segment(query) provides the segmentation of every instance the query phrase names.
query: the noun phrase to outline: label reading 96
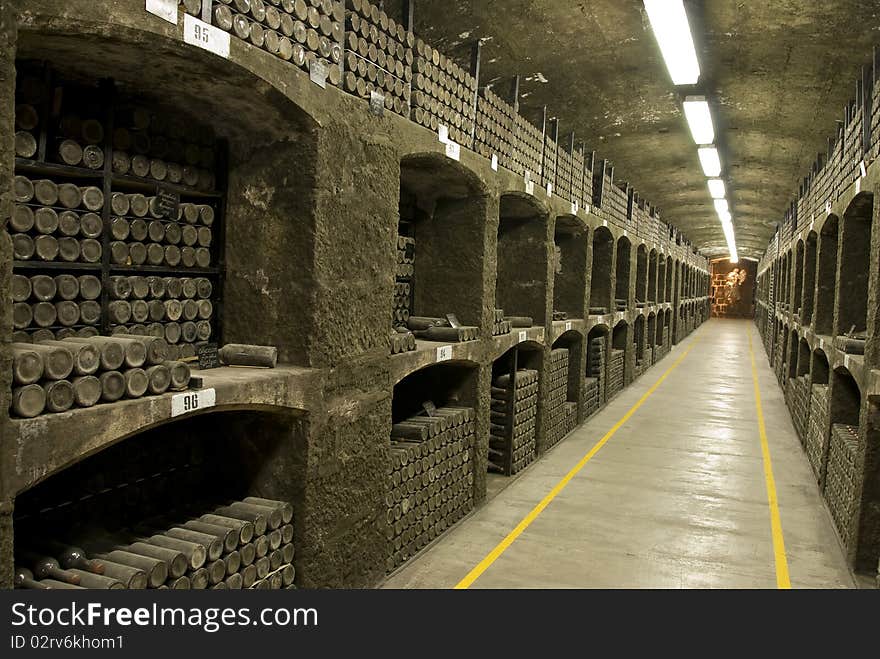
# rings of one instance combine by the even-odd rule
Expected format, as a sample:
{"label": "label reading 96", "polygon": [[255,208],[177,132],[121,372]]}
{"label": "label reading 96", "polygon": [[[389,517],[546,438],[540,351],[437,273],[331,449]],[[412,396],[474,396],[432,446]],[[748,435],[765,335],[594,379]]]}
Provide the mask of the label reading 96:
{"label": "label reading 96", "polygon": [[212,388],[195,391],[190,391],[174,395],[171,400],[171,414],[172,418],[199,410],[210,408],[216,406],[216,390]]}

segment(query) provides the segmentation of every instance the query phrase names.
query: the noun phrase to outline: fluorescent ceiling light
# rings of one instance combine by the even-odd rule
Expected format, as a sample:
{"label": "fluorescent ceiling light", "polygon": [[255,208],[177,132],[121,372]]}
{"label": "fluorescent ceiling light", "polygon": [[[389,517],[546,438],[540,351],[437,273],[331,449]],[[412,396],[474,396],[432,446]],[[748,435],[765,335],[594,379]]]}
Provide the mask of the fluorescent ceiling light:
{"label": "fluorescent ceiling light", "polygon": [[702,145],[713,144],[715,137],[715,133],[710,110],[709,105],[705,98],[701,96],[688,96],[683,103],[684,112],[692,135],[694,140],[697,145]]}
{"label": "fluorescent ceiling light", "polygon": [[716,148],[713,146],[711,147],[702,147],[698,149],[699,158],[705,175],[708,177],[718,177],[721,173],[721,166],[719,154]]}
{"label": "fluorescent ceiling light", "polygon": [[738,263],[739,258],[736,246],[732,223],[731,222],[722,220],[722,226],[727,244],[731,263]]}
{"label": "fluorescent ceiling light", "polygon": [[726,187],[724,181],[721,179],[710,179],[708,182],[710,193],[713,199],[722,199],[726,197]]}
{"label": "fluorescent ceiling light", "polygon": [[729,205],[727,199],[715,199],[714,203],[716,211],[720,216],[724,213],[729,213]]}
{"label": "fluorescent ceiling light", "polygon": [[674,85],[694,85],[699,81],[700,71],[686,12],[682,0],[643,0],[654,33]]}

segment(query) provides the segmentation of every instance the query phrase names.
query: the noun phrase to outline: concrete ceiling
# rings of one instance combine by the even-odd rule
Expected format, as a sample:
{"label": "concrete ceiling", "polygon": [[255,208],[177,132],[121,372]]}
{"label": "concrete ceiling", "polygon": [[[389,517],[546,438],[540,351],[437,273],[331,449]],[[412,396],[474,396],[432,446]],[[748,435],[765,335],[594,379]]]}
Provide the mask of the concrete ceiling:
{"label": "concrete ceiling", "polygon": [[512,75],[521,74],[521,109],[528,116],[547,104],[549,115],[560,118],[560,134],[574,132],[601,156],[615,161],[615,179],[629,181],[649,202],[661,207],[664,220],[679,227],[706,256],[726,255],[726,245],[680,105],[682,93],[705,93],[712,97],[740,256],[760,257],[817,153],[824,150],[847,101],[853,97],[861,66],[870,61],[873,44],[880,41],[880,2],[858,0],[704,0],[686,0],[703,73],[699,86],[692,90],[673,88],[640,0],[416,0],[415,31],[429,43],[464,63],[473,40],[483,40],[483,82],[496,81],[496,92],[506,92]]}

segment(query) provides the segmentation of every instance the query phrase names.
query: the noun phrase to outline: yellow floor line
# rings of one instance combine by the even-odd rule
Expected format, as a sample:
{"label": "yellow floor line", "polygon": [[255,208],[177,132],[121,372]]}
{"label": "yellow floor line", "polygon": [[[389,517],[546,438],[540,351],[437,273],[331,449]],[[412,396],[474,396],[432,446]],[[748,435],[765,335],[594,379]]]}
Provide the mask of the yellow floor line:
{"label": "yellow floor line", "polygon": [[519,523],[501,542],[456,585],[454,589],[467,589],[493,564],[534,521],[540,514],[562,491],[567,485],[632,416],[658,388],[675,368],[679,366],[700,339],[696,337],[685,351],[663,374],[627,412],[592,448],[552,489]]}
{"label": "yellow floor line", "polygon": [[778,504],[778,500],[769,447],[764,420],[751,330],[749,330],[748,338],[756,408],[763,461],[763,465],[771,522],[771,531],[775,561],[777,588],[782,589],[790,589],[791,585],[780,514]]}

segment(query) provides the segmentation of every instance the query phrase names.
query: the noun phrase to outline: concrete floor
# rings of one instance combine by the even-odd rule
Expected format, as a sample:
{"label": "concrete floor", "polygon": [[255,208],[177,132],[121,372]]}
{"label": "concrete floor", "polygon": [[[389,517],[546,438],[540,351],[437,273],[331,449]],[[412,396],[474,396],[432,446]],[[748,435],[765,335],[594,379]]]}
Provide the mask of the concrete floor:
{"label": "concrete floor", "polygon": [[752,337],[792,588],[855,587],[819,491],[752,321],[712,320],[704,325],[606,407],[470,517],[384,583],[386,588],[451,588],[477,566],[690,346],[694,348],[650,397],[522,533],[472,585],[476,588],[775,588],[777,583],[768,503],[759,436],[748,341]]}

